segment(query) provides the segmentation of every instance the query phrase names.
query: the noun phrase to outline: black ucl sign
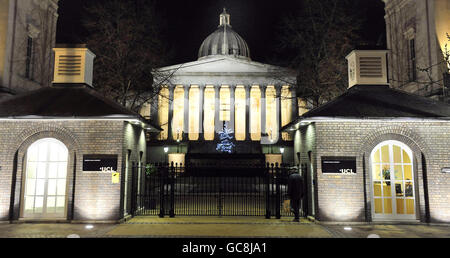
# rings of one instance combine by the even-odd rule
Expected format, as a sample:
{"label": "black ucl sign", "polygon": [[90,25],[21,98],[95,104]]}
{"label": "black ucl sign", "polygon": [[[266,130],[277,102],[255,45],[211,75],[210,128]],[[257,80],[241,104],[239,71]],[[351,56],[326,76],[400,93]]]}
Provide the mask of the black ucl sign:
{"label": "black ucl sign", "polygon": [[356,174],[356,157],[322,157],[322,173],[347,174]]}
{"label": "black ucl sign", "polygon": [[83,171],[96,172],[116,172],[117,170],[117,166],[118,156],[116,155],[83,155]]}

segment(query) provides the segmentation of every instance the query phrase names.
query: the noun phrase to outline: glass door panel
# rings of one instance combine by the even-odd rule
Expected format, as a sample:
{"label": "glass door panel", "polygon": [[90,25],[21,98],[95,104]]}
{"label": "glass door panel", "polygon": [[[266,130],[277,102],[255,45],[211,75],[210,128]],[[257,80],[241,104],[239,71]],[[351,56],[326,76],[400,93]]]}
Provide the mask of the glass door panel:
{"label": "glass door panel", "polygon": [[413,173],[411,158],[412,152],[405,146],[392,140],[378,146],[372,153],[371,159],[372,163],[373,208],[375,218],[386,219],[413,219],[415,214],[415,201]]}
{"label": "glass door panel", "polygon": [[39,140],[30,146],[27,152],[27,157],[25,183],[23,217],[40,218],[53,217],[64,217],[66,197],[67,171],[68,150],[62,143],[55,139],[48,138]]}

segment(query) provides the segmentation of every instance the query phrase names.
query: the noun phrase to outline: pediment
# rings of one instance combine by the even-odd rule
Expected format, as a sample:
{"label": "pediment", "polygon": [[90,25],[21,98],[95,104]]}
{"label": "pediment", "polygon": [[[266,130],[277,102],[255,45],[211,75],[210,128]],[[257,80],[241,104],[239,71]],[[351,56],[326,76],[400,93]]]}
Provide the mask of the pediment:
{"label": "pediment", "polygon": [[160,71],[175,71],[175,75],[179,76],[182,75],[205,74],[205,73],[218,74],[237,74],[260,73],[288,73],[291,71],[285,68],[267,64],[235,58],[225,57],[215,57],[182,64],[174,65],[157,69]]}

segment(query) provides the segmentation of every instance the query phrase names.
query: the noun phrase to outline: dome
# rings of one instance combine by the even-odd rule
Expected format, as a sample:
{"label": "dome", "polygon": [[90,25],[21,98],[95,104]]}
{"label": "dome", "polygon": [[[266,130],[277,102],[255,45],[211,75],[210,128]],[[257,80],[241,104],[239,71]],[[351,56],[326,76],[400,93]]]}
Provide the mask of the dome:
{"label": "dome", "polygon": [[199,59],[209,56],[214,55],[225,55],[232,56],[240,58],[244,58],[250,60],[250,52],[247,44],[244,39],[231,28],[230,21],[230,16],[224,8],[223,12],[220,16],[220,24],[217,30],[207,37],[202,44],[199,51]]}

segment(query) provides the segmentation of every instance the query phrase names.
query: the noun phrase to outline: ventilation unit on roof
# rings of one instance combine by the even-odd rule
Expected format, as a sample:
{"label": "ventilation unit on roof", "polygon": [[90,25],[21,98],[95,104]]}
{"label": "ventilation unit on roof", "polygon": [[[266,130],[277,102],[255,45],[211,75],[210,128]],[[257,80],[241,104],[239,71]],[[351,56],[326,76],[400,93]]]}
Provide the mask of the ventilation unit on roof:
{"label": "ventilation unit on roof", "polygon": [[387,75],[387,61],[386,57],[387,51],[385,50],[353,50],[346,58],[348,61],[348,66],[349,88],[355,85],[389,85]]}
{"label": "ventilation unit on roof", "polygon": [[95,56],[92,52],[83,45],[77,45],[79,46],[67,47],[60,47],[54,48],[55,55],[54,84],[86,84],[92,87],[93,73],[93,63]]}

